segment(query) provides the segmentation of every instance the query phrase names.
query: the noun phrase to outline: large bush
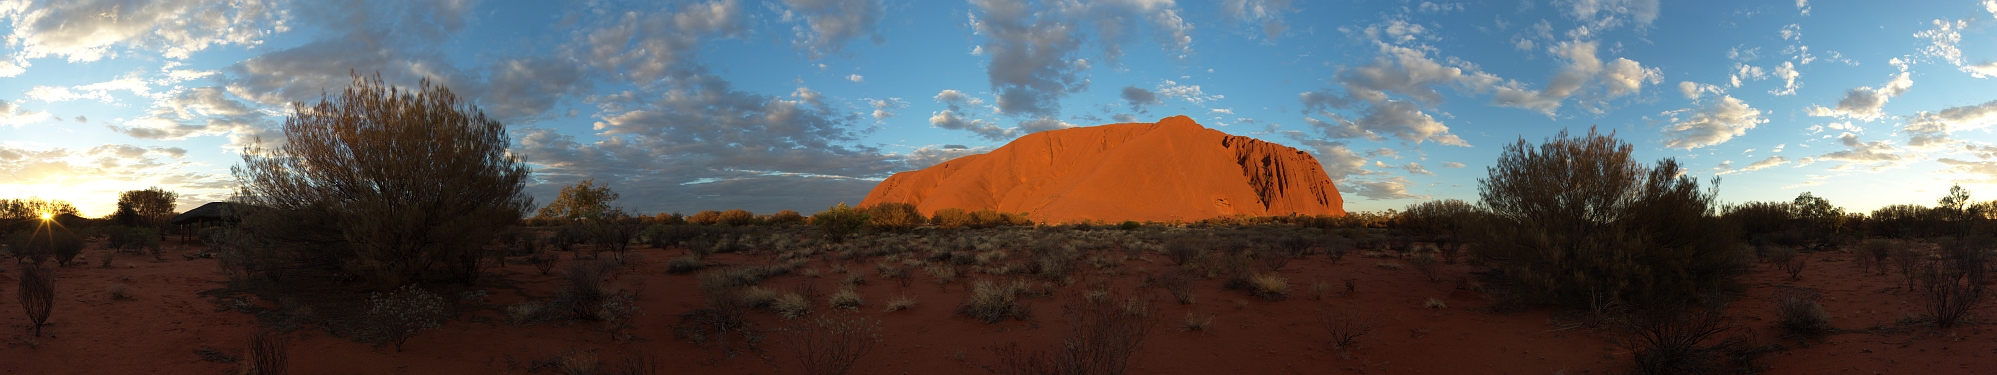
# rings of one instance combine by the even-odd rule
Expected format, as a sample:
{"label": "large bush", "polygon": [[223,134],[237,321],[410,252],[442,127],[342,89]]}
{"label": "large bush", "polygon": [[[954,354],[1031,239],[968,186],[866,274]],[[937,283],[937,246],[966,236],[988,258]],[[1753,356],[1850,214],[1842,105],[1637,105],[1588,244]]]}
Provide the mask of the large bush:
{"label": "large bush", "polygon": [[245,150],[243,163],[231,169],[239,184],[238,200],[257,208],[244,219],[247,233],[259,238],[250,249],[289,268],[330,268],[360,277],[382,288],[407,284],[429,274],[446,274],[464,283],[475,280],[483,264],[481,247],[520,218],[533,203],[521,190],[529,168],[506,150],[511,142],[504,127],[444,87],[431,85],[426,78],[415,91],[388,86],[378,77],[355,77],[352,85],[339,95],[323,99],[316,105],[295,104],[283,126],[286,142],[271,149],[260,143]]}
{"label": "large bush", "polygon": [[1673,308],[1719,296],[1733,287],[1733,278],[1746,268],[1745,255],[1731,240],[1728,228],[1714,217],[1714,191],[1705,191],[1672,159],[1666,158],[1651,166],[1641,165],[1631,157],[1632,146],[1592,130],[1586,135],[1572,138],[1564,131],[1536,148],[1522,140],[1506,148],[1487,178],[1480,180],[1480,197],[1491,218],[1480,233],[1477,249],[1485,259],[1495,260],[1497,274],[1543,302],[1576,307],[1598,308],[1617,303]]}

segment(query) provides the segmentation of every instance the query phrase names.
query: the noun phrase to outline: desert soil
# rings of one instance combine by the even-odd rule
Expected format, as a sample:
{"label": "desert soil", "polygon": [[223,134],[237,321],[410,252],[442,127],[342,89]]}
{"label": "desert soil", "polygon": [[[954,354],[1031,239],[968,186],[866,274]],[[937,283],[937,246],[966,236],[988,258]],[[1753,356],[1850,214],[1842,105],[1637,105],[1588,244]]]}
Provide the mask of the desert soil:
{"label": "desert soil", "polygon": [[[1444,265],[1442,281],[1432,283],[1412,268],[1387,269],[1377,263],[1407,261],[1351,255],[1336,263],[1321,255],[1294,261],[1280,271],[1290,282],[1290,299],[1270,302],[1221,287],[1218,279],[1200,280],[1196,303],[1182,306],[1160,288],[1134,289],[1142,274],[1165,271],[1173,266],[1160,255],[1146,254],[1106,273],[1078,261],[1075,283],[1053,297],[1028,298],[1032,319],[988,324],[956,314],[971,275],[941,286],[922,271],[908,288],[873,273],[859,290],[866,304],[855,314],[880,320],[884,342],[855,366],[858,374],[984,373],[998,345],[1015,341],[1028,348],[1053,348],[1067,329],[1060,307],[1089,280],[1101,279],[1149,299],[1153,330],[1129,364],[1133,374],[1320,374],[1600,374],[1628,371],[1631,357],[1578,315],[1543,308],[1491,313],[1492,301],[1465,288],[1470,265]],[[235,373],[236,364],[203,359],[202,349],[240,357],[260,325],[255,317],[229,307],[246,294],[218,298],[201,294],[225,286],[215,259],[182,259],[199,249],[173,240],[164,262],[133,254],[118,254],[110,268],[99,268],[102,243],[92,243],[82,264],[59,268],[55,310],[40,338],[30,335],[29,321],[14,296],[20,265],[0,267],[0,372],[6,374],[186,374]],[[353,342],[309,326],[289,333],[291,374],[484,374],[557,373],[554,367],[534,367],[571,353],[591,353],[609,365],[636,351],[657,359],[661,373],[742,374],[792,374],[801,372],[781,344],[766,340],[759,350],[732,357],[672,336],[677,315],[704,305],[693,274],[667,275],[664,261],[684,254],[680,249],[642,248],[632,251],[642,259],[607,285],[639,293],[642,312],[630,341],[620,342],[593,323],[545,322],[511,326],[499,308],[479,309],[407,341],[402,350]],[[1988,302],[1967,324],[1947,330],[1898,323],[1922,312],[1919,300],[1894,282],[1898,276],[1863,272],[1844,255],[1819,255],[1796,281],[1767,263],[1743,280],[1749,288],[1727,311],[1733,322],[1754,331],[1760,341],[1788,346],[1760,361],[1773,374],[1948,374],[1997,373],[1997,329]],[[1840,332],[1806,345],[1775,330],[1771,295],[1780,285],[1816,288]],[[551,298],[563,281],[559,272],[544,277],[531,265],[517,263],[495,271],[500,280],[484,285],[490,307]],[[1377,327],[1348,350],[1334,349],[1320,323],[1320,311],[1355,311],[1372,318]],[[828,292],[844,277],[819,260],[811,261],[818,277],[795,273],[766,280],[762,286],[783,292],[809,282]],[[752,309],[749,318],[757,328],[781,328],[787,321],[771,313]],[[765,264],[767,255],[719,254],[710,259],[721,263]],[[1213,318],[1206,331],[1183,331],[1181,323],[1189,313]],[[913,309],[882,313],[885,302],[903,294],[918,302]],[[113,299],[110,289],[123,284],[127,298]],[[1330,286],[1321,297],[1311,291],[1317,281]],[[851,272],[870,272],[872,263],[858,263]],[[274,308],[269,301],[240,299],[244,303]],[[1426,308],[1429,299],[1441,300],[1446,308]],[[1353,279],[1354,293],[1344,293],[1345,279]],[[813,307],[828,311],[821,299]]]}

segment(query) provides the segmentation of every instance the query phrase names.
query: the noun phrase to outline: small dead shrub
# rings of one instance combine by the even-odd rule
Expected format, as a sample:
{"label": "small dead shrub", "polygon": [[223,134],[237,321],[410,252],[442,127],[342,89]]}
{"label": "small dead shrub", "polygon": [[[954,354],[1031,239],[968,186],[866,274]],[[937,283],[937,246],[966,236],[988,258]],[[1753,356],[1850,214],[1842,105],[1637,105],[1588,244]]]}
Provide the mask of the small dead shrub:
{"label": "small dead shrub", "polygon": [[1001,286],[990,280],[981,279],[974,282],[972,290],[965,303],[960,309],[961,314],[980,320],[989,324],[995,324],[1008,319],[1027,320],[1028,310],[1018,302],[1018,295],[1026,291],[1023,285],[1016,283]]}
{"label": "small dead shrub", "polygon": [[784,343],[805,374],[820,375],[838,375],[848,373],[856,362],[867,355],[883,341],[880,334],[880,322],[857,318],[822,316],[816,319],[792,324],[784,329]]}
{"label": "small dead shrub", "polygon": [[914,298],[906,295],[901,295],[889,301],[886,305],[884,312],[892,312],[900,310],[909,309],[915,306],[916,302]]}
{"label": "small dead shrub", "polygon": [[267,331],[259,331],[252,339],[244,360],[240,363],[242,367],[240,373],[244,375],[282,375],[288,373],[288,350],[283,335]]}
{"label": "small dead shrub", "polygon": [[450,317],[449,306],[442,297],[413,285],[408,285],[388,294],[373,293],[368,300],[368,309],[362,322],[362,335],[371,340],[381,340],[393,344],[397,352],[401,351],[402,345],[410,338],[422,331],[441,327],[444,321]]}
{"label": "small dead shrub", "polygon": [[1320,312],[1320,323],[1330,336],[1330,342],[1334,348],[1344,350],[1350,349],[1357,342],[1359,338],[1368,334],[1375,328],[1376,324],[1371,318],[1349,310],[1326,310]]}
{"label": "small dead shrub", "polygon": [[856,310],[863,305],[863,301],[861,297],[854,287],[849,285],[839,289],[830,296],[828,300],[830,307]]}
{"label": "small dead shrub", "polygon": [[1794,287],[1782,287],[1772,295],[1775,302],[1779,328],[1792,334],[1807,339],[1818,338],[1832,330],[1831,317],[1819,304],[1820,294],[1814,290]]}
{"label": "small dead shrub", "polygon": [[1251,290],[1254,295],[1268,301],[1278,301],[1286,299],[1289,286],[1286,279],[1280,274],[1273,272],[1254,275],[1250,280]]}
{"label": "small dead shrub", "polygon": [[1202,316],[1192,312],[1188,312],[1182,324],[1182,331],[1196,331],[1203,332],[1207,330],[1215,316],[1214,314],[1207,314]]}
{"label": "small dead shrub", "polygon": [[55,276],[53,271],[36,266],[22,267],[17,294],[19,301],[24,308],[31,321],[35,337],[40,337],[40,328],[44,326],[52,311],[52,304],[55,298]]}
{"label": "small dead shrub", "polygon": [[1183,305],[1189,305],[1196,302],[1195,287],[1194,282],[1197,277],[1190,272],[1183,270],[1172,270],[1157,279],[1157,284],[1164,288],[1173,295],[1176,300]]}

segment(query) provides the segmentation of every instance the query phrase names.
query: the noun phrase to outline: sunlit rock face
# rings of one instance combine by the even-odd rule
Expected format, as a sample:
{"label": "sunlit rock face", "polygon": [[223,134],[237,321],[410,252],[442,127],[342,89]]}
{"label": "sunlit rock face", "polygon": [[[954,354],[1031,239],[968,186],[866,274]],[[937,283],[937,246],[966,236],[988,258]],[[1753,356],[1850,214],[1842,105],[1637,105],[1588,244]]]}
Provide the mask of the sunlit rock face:
{"label": "sunlit rock face", "polygon": [[990,209],[1006,212],[1026,212],[1036,222],[1059,223],[1092,220],[1108,222],[1194,220],[1225,216],[1344,215],[1342,196],[1314,157],[1297,149],[1205,128],[1186,116],[1174,116],[1152,123],[1126,123],[1040,132],[1022,137],[989,153],[962,157],[920,170],[897,173],[873,189],[860,206],[891,202],[913,203],[926,215],[943,208]]}

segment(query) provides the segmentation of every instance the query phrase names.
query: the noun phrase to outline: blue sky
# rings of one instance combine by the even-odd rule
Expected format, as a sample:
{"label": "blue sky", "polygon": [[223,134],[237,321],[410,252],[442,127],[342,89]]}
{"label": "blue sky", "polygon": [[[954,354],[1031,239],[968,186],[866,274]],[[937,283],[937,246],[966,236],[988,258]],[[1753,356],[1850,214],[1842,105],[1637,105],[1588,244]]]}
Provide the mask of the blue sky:
{"label": "blue sky", "polygon": [[182,209],[229,196],[240,148],[259,140],[275,145],[290,102],[313,101],[350,83],[349,72],[378,73],[395,85],[413,85],[422,77],[450,87],[509,125],[515,148],[537,171],[532,191],[544,203],[562,186],[587,177],[609,182],[630,210],[660,212],[736,208],[814,212],[841,201],[855,203],[889,174],[995,148],[1028,132],[1187,115],[1212,128],[1290,145],[1316,154],[1354,211],[1398,208],[1427,199],[1476,199],[1476,184],[1507,144],[1597,126],[1633,144],[1641,161],[1675,157],[1704,182],[1719,178],[1723,201],[1788,200],[1806,191],[1858,212],[1893,204],[1933,204],[1953,183],[1997,197],[1997,146],[1989,128],[1997,123],[1997,0],[1881,2],[1583,0],[1466,2],[1225,0],[890,1],[886,0],[498,1],[0,1],[0,174],[0,196],[69,199],[89,217],[110,213],[118,191],[160,186],[183,193]]}

